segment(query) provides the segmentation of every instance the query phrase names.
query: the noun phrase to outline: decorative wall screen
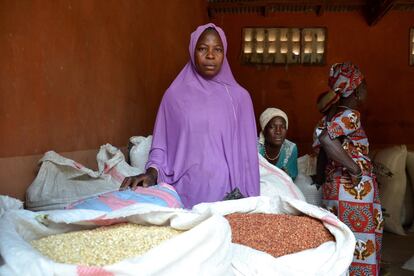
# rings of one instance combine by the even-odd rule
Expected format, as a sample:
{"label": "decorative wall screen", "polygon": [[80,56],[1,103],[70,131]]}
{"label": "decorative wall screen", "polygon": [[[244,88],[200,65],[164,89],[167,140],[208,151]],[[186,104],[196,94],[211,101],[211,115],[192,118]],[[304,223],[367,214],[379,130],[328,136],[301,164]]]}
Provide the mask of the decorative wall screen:
{"label": "decorative wall screen", "polygon": [[243,28],[242,36],[242,61],[246,64],[324,64],[325,60],[325,52],[326,32],[326,28]]}

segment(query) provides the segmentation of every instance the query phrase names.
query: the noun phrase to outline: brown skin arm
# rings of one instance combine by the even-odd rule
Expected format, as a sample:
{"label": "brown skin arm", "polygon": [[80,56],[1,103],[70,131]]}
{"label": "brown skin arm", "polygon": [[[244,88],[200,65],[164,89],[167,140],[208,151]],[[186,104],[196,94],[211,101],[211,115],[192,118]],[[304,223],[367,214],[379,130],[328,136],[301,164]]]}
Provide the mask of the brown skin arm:
{"label": "brown skin arm", "polygon": [[121,185],[120,190],[123,190],[129,187],[134,190],[137,186],[141,186],[146,187],[154,185],[157,183],[158,173],[156,169],[151,167],[147,169],[147,171],[143,174],[142,174],[134,176],[126,177]]}
{"label": "brown skin arm", "polygon": [[[326,130],[323,130],[319,137],[319,140],[324,151],[327,157],[343,165],[351,174],[355,175],[359,175],[362,173],[361,169],[357,164],[348,154],[342,147],[339,138],[331,139],[329,135]],[[362,177],[352,177],[352,185],[358,185]]]}

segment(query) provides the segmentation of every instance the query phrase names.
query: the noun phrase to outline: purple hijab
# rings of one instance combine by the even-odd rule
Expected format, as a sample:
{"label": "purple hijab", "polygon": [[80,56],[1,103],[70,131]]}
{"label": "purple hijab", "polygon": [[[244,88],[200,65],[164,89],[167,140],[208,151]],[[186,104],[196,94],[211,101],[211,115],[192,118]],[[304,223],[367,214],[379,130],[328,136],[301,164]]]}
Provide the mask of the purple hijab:
{"label": "purple hijab", "polygon": [[222,29],[211,23],[198,27],[191,35],[189,50],[191,59],[185,66],[164,94],[158,112],[153,135],[153,140],[148,162],[146,167],[155,167],[158,171],[158,182],[165,182],[174,186],[187,209],[198,203],[220,201],[237,186],[244,196],[259,196],[259,173],[256,143],[256,126],[252,102],[249,93],[237,83],[232,74],[225,56],[220,72],[211,79],[204,79],[196,70],[194,59],[194,53],[197,41],[205,29],[209,27],[215,28],[220,35],[224,48],[224,56],[227,50],[227,43],[225,35]]}

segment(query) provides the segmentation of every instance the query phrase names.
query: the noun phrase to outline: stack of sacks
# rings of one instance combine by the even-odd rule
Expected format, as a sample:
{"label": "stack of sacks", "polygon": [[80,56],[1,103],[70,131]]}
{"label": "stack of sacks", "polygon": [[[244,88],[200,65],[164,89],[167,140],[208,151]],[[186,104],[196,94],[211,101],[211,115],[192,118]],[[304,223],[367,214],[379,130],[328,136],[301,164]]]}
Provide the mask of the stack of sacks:
{"label": "stack of sacks", "polygon": [[[414,178],[414,152],[408,152],[406,145],[397,145],[373,152],[372,157],[378,182],[382,207],[385,211],[385,223],[384,228],[386,231],[401,235],[405,235],[404,228],[408,229],[413,222],[414,214],[413,192]],[[414,231],[414,224],[408,231]]]}

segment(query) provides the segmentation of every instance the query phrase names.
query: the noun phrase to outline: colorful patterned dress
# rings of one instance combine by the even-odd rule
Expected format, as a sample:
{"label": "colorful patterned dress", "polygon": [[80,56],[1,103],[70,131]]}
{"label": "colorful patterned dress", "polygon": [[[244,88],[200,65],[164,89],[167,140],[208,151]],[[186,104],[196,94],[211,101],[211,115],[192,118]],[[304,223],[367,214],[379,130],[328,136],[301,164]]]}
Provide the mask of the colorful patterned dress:
{"label": "colorful patterned dress", "polygon": [[355,235],[356,240],[356,244],[353,261],[349,269],[350,275],[379,275],[379,269],[380,255],[383,226],[383,220],[377,184],[371,161],[368,157],[368,151],[369,143],[365,132],[361,126],[359,112],[350,109],[346,109],[337,113],[330,121],[326,121],[326,117],[323,117],[315,129],[313,146],[317,151],[320,145],[318,137],[322,130],[326,128],[331,139],[339,138],[342,144],[342,146],[360,167],[363,173],[362,180],[357,186],[353,187],[350,183],[351,178],[346,168],[342,165],[332,160],[329,161],[325,171],[326,177],[326,181],[323,186],[323,205],[334,214],[351,229]]}

